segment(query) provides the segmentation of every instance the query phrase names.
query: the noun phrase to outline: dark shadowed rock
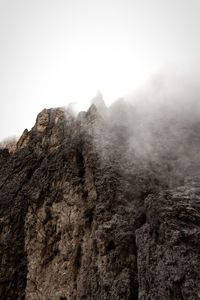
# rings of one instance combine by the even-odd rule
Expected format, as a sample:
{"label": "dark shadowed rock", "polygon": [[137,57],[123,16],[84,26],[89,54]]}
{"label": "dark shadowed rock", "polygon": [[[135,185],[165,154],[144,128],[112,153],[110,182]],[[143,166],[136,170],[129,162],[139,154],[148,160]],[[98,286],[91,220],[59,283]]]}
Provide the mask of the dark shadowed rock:
{"label": "dark shadowed rock", "polygon": [[166,191],[156,195],[152,195],[146,198],[145,203],[146,213],[147,219],[145,224],[141,228],[136,231],[136,242],[138,250],[138,269],[139,291],[139,299],[146,299],[146,294],[151,299],[200,299],[200,258],[199,254],[200,242],[200,187],[184,186],[173,190]]}

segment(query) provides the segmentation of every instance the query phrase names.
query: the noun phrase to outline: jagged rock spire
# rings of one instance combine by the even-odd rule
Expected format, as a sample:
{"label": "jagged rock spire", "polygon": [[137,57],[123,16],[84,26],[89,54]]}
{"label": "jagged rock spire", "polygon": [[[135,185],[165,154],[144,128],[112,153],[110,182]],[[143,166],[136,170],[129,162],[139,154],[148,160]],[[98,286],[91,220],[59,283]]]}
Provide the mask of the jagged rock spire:
{"label": "jagged rock spire", "polygon": [[92,99],[91,104],[95,106],[97,110],[100,114],[100,115],[105,116],[107,109],[106,104],[105,106],[105,102],[103,98],[103,94],[98,90],[96,93],[96,96]]}
{"label": "jagged rock spire", "polygon": [[105,104],[102,93],[99,91],[98,92],[97,90],[96,95],[92,100],[91,103],[95,105],[97,108],[104,106],[105,106]]}

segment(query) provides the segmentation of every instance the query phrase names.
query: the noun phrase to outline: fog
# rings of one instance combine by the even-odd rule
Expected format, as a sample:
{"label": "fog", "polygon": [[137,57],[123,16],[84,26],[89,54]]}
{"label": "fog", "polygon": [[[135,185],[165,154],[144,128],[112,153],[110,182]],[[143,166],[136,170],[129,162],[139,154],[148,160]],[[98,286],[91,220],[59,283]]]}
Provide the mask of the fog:
{"label": "fog", "polygon": [[176,70],[176,65],[182,66],[193,61],[200,59],[200,20],[199,16],[200,4],[199,0],[170,0],[166,1],[154,0],[101,0],[72,0],[59,0],[55,1],[39,0],[32,1],[17,0],[0,0],[0,120],[0,139],[14,135],[19,136],[25,128],[31,129],[35,121],[36,116],[43,108],[66,106],[72,102],[77,102],[76,106],[81,110],[89,106],[90,100],[95,96],[96,90],[101,90],[105,101],[108,106],[116,99],[130,93],[144,83],[147,79],[165,66],[173,65]]}
{"label": "fog", "polygon": [[[186,66],[170,66],[163,68],[158,72],[149,77],[148,79],[130,93],[114,101],[109,106],[104,99],[104,95],[99,90],[92,99],[88,99],[88,103],[82,109],[87,110],[93,104],[95,104],[104,121],[113,130],[120,127],[126,128],[127,135],[129,135],[129,147],[139,154],[140,157],[151,155],[156,150],[171,147],[178,143],[183,142],[182,137],[185,128],[187,131],[194,124],[198,125],[200,118],[200,68],[198,68],[198,62],[194,65],[190,64]],[[64,107],[76,117],[77,117],[83,106],[76,102],[72,102]],[[8,141],[18,138],[16,136],[6,137],[4,144]],[[32,126],[33,126],[37,115],[36,113]]]}
{"label": "fog", "polygon": [[200,165],[200,138],[199,134],[200,130],[200,92],[199,71],[193,66],[185,68],[166,68],[153,76],[131,94],[112,103],[109,107],[105,108],[101,94],[94,100],[102,119],[96,126],[96,134],[95,143],[103,163],[107,163],[115,161],[115,164],[124,164],[129,171],[134,172],[134,169],[140,169],[143,174],[146,170],[161,179],[168,185],[176,185],[189,178],[193,179],[199,175]]}
{"label": "fog", "polygon": [[[164,68],[150,77],[145,82],[128,94],[114,101],[109,106],[104,100],[104,96],[100,91],[91,99],[87,109],[94,109],[95,119],[93,116],[91,121],[86,120],[81,129],[91,136],[103,166],[107,168],[111,164],[120,170],[145,174],[150,172],[150,178],[159,178],[165,186],[176,186],[196,177],[200,176],[200,135],[200,72],[198,66],[198,62],[194,65],[176,67],[172,66]],[[78,103],[71,103],[65,106],[67,112],[73,115],[74,119],[78,122],[81,109]],[[11,151],[15,148],[16,138],[8,138],[1,143],[1,147],[7,146]],[[74,129],[76,133],[76,122]]]}

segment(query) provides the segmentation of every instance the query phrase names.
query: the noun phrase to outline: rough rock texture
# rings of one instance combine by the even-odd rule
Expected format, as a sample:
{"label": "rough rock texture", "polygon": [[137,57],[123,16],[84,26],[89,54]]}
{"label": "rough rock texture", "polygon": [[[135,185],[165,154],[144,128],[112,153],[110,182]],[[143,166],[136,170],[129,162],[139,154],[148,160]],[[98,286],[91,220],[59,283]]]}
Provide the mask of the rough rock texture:
{"label": "rough rock texture", "polygon": [[191,300],[200,298],[200,256],[199,252],[200,246],[200,191],[199,187],[184,186],[176,189],[163,192],[155,196],[150,196],[145,200],[145,204],[147,217],[147,222],[140,228],[136,232],[136,239],[138,250],[138,269],[139,291],[139,299],[187,299]]}
{"label": "rough rock texture", "polygon": [[[30,131],[25,130],[18,142],[14,154],[5,149],[0,150],[0,259],[1,263],[0,274],[0,299],[57,300],[93,299],[132,300],[161,299],[200,300],[200,194],[198,149],[200,144],[198,127],[192,124],[178,136],[171,135],[167,126],[162,128],[162,132],[156,131],[156,136],[161,136],[174,141],[167,144],[156,138],[155,149],[150,158],[143,150],[140,156],[135,145],[134,132],[139,130],[138,122],[133,132],[125,125],[123,109],[117,117],[116,107],[111,107],[112,124],[108,122],[106,109],[100,100],[101,107],[99,111],[94,103],[87,112],[81,112],[76,118],[62,108],[52,109],[45,109],[38,115],[35,126]],[[148,148],[142,143],[143,139],[138,139],[141,148]],[[134,114],[135,120],[140,116]]]}

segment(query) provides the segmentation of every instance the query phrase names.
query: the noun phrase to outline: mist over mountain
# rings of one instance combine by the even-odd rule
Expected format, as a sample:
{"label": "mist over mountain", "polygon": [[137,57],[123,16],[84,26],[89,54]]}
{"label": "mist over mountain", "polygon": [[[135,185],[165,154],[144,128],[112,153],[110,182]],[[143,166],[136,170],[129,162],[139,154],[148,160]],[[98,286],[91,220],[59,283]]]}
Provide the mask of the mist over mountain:
{"label": "mist over mountain", "polygon": [[88,110],[77,113],[73,113],[73,106],[66,108],[46,108],[39,113],[35,124],[31,130],[26,129],[18,140],[2,143],[0,151],[0,255],[1,262],[0,275],[0,299],[57,300],[94,299],[143,300],[147,299],[160,300],[187,300],[200,299],[200,258],[199,254],[200,240],[200,148],[199,87],[194,78],[177,78],[175,73],[174,77],[166,75],[155,77],[143,88],[132,95],[116,101],[108,107],[105,104],[101,92],[97,94]]}

